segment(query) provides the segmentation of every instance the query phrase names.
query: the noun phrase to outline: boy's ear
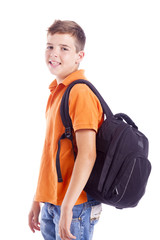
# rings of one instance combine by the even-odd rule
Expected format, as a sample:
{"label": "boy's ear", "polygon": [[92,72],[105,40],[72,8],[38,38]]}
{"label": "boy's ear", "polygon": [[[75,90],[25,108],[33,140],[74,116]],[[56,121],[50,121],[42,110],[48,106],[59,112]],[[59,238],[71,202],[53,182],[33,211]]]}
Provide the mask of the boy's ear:
{"label": "boy's ear", "polygon": [[79,64],[83,59],[85,54],[84,51],[80,51],[79,53],[78,51],[78,55],[76,60],[76,64]]}

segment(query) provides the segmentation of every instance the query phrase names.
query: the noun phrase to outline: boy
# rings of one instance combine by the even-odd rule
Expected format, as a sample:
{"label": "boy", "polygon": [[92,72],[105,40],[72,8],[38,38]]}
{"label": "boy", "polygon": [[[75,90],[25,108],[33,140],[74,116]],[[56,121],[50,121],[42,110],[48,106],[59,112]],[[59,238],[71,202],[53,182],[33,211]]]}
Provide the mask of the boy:
{"label": "boy", "polygon": [[[75,163],[72,148],[72,144],[66,139],[61,141],[60,163],[62,172],[63,182],[58,183],[56,169],[56,156],[58,145],[58,141],[64,130],[60,115],[60,105],[62,97],[68,85],[75,80],[80,79],[86,79],[83,70],[78,70],[80,62],[83,60],[84,55],[85,35],[81,27],[73,21],[62,21],[58,20],[53,23],[48,30],[47,39],[47,45],[45,57],[47,66],[52,74],[56,76],[56,80],[53,81],[49,87],[51,92],[48,101],[46,111],[46,134],[37,188],[33,203],[29,215],[29,225],[32,231],[40,230],[45,240],[66,239],[88,240],[92,239],[93,229],[99,218],[101,211],[101,204],[88,195],[83,190],[86,183],[89,177],[95,162],[96,156],[96,133],[103,121],[103,111],[100,102],[90,89],[84,84],[78,84],[73,87],[70,93],[69,102],[69,111],[73,126],[74,134],[74,144],[77,151],[76,159]],[[41,213],[41,222],[39,224],[40,202],[44,203]]]}

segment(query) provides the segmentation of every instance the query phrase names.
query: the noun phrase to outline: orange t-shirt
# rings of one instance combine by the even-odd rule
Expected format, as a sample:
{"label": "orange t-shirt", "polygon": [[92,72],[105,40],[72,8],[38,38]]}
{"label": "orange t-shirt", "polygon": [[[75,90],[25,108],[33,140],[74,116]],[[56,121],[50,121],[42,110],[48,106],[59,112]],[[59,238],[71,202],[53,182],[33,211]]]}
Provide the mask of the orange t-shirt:
{"label": "orange t-shirt", "polygon": [[[48,101],[46,111],[46,134],[44,146],[42,156],[41,163],[37,188],[34,200],[41,202],[47,202],[51,203],[55,205],[61,205],[69,184],[72,172],[74,165],[74,158],[71,141],[67,139],[61,140],[60,161],[61,170],[63,181],[59,183],[57,178],[56,165],[56,157],[58,146],[58,141],[65,129],[62,123],[60,113],[60,105],[62,97],[68,85],[75,80],[80,79],[86,79],[84,75],[84,70],[79,70],[74,72],[64,79],[63,83],[58,85],[56,80],[53,81],[49,87],[51,92]],[[73,87],[70,93],[69,100],[69,111],[73,126],[74,131],[82,129],[93,129],[97,131],[103,120],[103,111],[100,103],[98,99],[88,86],[84,84],[78,84]],[[87,194],[83,190],[77,201],[75,205],[83,203],[87,201]]]}

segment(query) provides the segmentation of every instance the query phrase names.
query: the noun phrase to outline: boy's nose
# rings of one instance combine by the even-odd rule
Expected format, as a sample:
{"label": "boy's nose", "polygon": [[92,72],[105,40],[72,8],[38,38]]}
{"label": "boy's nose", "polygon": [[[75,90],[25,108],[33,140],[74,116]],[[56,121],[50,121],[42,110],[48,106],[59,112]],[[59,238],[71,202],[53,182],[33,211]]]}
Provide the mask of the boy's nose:
{"label": "boy's nose", "polygon": [[57,57],[57,54],[55,53],[51,56]]}
{"label": "boy's nose", "polygon": [[56,51],[52,51],[50,55],[52,57],[57,57],[58,55]]}

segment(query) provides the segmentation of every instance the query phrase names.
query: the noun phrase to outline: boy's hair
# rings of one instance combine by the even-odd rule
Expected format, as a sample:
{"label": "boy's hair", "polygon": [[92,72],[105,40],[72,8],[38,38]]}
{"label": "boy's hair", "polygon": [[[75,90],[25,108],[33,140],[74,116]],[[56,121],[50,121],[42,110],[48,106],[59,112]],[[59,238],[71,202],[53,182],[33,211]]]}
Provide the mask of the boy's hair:
{"label": "boy's hair", "polygon": [[48,34],[49,34],[53,35],[57,33],[60,34],[69,34],[75,38],[75,42],[76,52],[78,52],[84,49],[86,38],[85,34],[83,30],[76,22],[67,20],[63,21],[59,20],[55,20],[53,24],[48,28]]}

